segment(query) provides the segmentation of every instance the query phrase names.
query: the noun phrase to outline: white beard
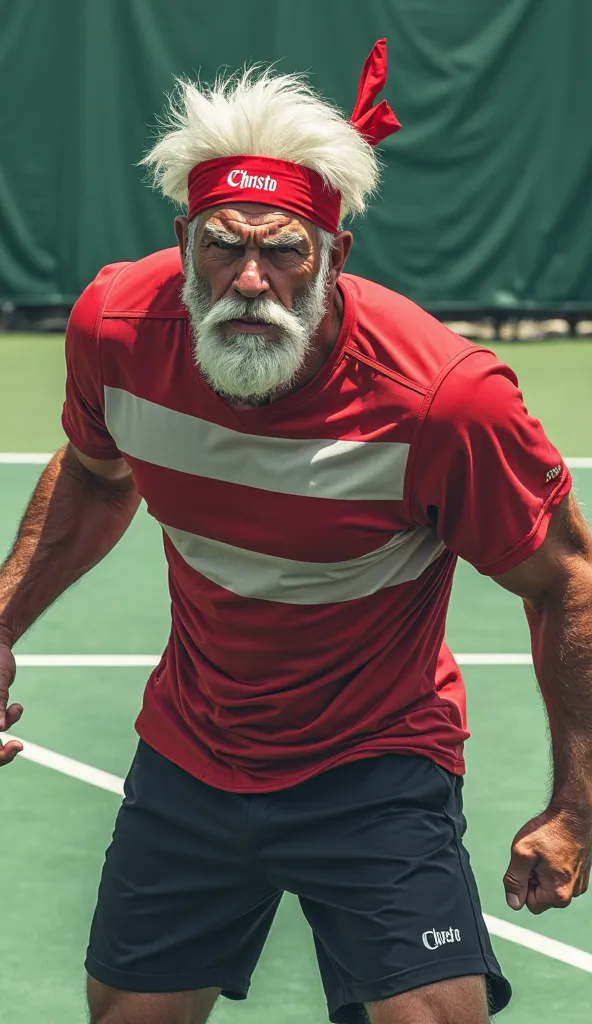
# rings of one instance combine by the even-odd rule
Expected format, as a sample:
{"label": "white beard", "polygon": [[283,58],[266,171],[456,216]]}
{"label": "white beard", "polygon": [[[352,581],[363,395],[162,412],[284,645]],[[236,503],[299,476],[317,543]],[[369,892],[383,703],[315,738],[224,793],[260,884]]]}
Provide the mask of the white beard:
{"label": "white beard", "polygon": [[[185,280],[182,291],[182,299],[190,315],[194,341],[194,358],[207,382],[217,392],[229,398],[259,405],[276,393],[287,389],[297,377],[310,351],[311,341],[326,311],[326,286],[329,270],[329,253],[322,251],[320,270],[302,296],[296,298],[291,313],[282,305],[267,299],[224,298],[212,305],[209,284],[196,273],[192,259],[188,254],[184,262]],[[274,325],[280,329],[276,337],[236,331],[227,326],[228,321],[246,316]]]}

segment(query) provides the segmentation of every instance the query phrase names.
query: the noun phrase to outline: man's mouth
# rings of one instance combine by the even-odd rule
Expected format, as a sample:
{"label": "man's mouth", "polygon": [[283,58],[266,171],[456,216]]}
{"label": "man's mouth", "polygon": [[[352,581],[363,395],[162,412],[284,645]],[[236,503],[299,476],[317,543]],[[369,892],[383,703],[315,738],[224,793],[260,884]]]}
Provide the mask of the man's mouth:
{"label": "man's mouth", "polygon": [[226,321],[233,330],[246,333],[259,333],[271,329],[273,325],[269,324],[268,322],[255,320],[247,317]]}

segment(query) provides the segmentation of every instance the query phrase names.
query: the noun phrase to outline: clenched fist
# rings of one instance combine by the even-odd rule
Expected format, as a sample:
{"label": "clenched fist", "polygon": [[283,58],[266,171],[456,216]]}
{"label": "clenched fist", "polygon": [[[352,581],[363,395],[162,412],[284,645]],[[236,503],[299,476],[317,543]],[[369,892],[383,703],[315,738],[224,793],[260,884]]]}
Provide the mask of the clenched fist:
{"label": "clenched fist", "polygon": [[576,811],[550,807],[547,811],[531,820],[520,830],[513,841],[510,864],[504,878],[507,904],[514,910],[520,910],[525,904],[532,914],[539,914],[550,908],[563,908],[587,890],[590,876],[592,852],[592,807]]}
{"label": "clenched fist", "polygon": [[[9,688],[14,679],[16,671],[16,663],[9,643],[0,639],[0,733],[8,730],[20,720],[23,710],[21,705],[16,703],[8,706]],[[22,745],[17,739],[3,743],[0,739],[0,767],[10,763],[22,749]]]}

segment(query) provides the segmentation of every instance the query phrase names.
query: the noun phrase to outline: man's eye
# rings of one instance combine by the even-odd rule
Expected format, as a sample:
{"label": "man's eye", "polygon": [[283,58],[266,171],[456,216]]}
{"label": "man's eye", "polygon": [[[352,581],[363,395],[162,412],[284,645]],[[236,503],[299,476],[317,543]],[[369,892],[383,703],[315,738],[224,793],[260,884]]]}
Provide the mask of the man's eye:
{"label": "man's eye", "polygon": [[242,247],[234,244],[221,241],[217,240],[213,240],[210,244],[210,248],[211,246],[227,251],[240,251]]}
{"label": "man's eye", "polygon": [[274,247],[274,251],[279,254],[284,255],[289,254],[293,254],[295,253],[299,255],[299,250],[293,247],[276,246],[278,247]]}

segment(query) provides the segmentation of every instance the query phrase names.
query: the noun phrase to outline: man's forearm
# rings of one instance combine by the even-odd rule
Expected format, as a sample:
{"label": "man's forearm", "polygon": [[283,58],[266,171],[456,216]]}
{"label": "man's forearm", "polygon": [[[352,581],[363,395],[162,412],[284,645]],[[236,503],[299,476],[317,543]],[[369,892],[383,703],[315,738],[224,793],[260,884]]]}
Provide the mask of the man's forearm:
{"label": "man's forearm", "polygon": [[547,710],[551,735],[554,771],[552,803],[565,809],[592,808],[592,563],[581,560],[575,573],[566,580],[564,587],[536,609],[526,603],[526,612],[531,632],[535,670]]}
{"label": "man's forearm", "polygon": [[135,514],[140,500],[130,479],[114,482],[100,481],[82,465],[67,445],[55,455],[41,477],[22,520],[13,549],[0,570],[0,637],[14,643],[63,592],[103,558],[121,538]]}

